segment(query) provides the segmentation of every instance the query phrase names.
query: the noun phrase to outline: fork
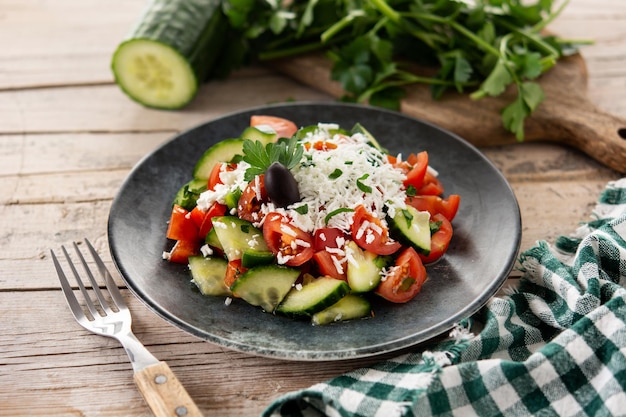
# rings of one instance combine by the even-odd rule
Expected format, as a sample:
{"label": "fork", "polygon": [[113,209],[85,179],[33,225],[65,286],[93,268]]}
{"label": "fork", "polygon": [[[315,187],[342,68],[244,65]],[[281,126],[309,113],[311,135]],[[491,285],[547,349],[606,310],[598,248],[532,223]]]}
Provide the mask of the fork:
{"label": "fork", "polygon": [[81,306],[54,251],[50,251],[65,297],[71,311],[78,323],[86,329],[96,334],[114,338],[120,342],[128,355],[134,371],[134,381],[155,416],[191,417],[202,416],[200,411],[180,382],[166,363],[154,357],[135,336],[131,328],[131,314],[115,282],[97,252],[89,241],[85,239],[86,246],[95,262],[106,287],[109,297],[105,297],[105,293],[98,284],[76,242],[73,242],[77,257],[88,278],[95,299],[90,294],[65,247],[60,248],[83,296],[85,307]]}

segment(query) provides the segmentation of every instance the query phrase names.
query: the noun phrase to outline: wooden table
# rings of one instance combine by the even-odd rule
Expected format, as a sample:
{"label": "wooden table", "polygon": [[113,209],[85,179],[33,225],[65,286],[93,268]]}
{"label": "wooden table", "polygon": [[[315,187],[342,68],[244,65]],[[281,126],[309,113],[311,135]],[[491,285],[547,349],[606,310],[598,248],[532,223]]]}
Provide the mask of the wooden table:
{"label": "wooden table", "polygon": [[[87,236],[94,243],[113,271],[106,235],[107,216],[113,198],[130,169],[145,155],[176,134],[199,123],[242,108],[291,99],[333,101],[331,97],[263,68],[246,69],[225,80],[204,85],[198,98],[184,111],[168,112],[145,109],[126,98],[112,81],[109,65],[111,54],[140,11],[144,0],[0,0],[0,234],[0,416],[71,416],[146,416],[151,414],[135,387],[128,358],[116,341],[89,334],[74,322],[64,300],[48,251]],[[326,363],[285,362],[236,352],[200,340],[161,320],[127,291],[122,290],[133,312],[135,333],[159,359],[167,361],[206,415],[234,416],[259,414],[274,398],[375,361],[379,358]],[[522,250],[541,238],[552,242],[557,235],[571,233],[581,221],[587,221],[598,194],[608,181],[622,177],[573,149],[545,143],[523,144],[482,149],[510,181],[521,206],[523,222]],[[596,43],[583,50],[589,69],[589,95],[599,107],[626,118],[626,3],[622,0],[572,0],[563,14],[549,28],[565,37],[595,39]]]}

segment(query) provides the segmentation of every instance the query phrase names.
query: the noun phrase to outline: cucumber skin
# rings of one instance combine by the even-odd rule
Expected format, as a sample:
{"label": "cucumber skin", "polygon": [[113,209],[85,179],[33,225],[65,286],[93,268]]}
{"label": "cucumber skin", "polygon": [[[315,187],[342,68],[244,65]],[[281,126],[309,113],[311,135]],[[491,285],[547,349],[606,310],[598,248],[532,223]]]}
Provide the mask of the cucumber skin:
{"label": "cucumber skin", "polygon": [[[117,84],[127,96],[145,107],[172,110],[184,107],[196,96],[199,84],[210,78],[211,71],[222,50],[224,32],[228,29],[227,18],[221,10],[221,0],[151,0],[146,6],[138,18],[124,41],[117,48],[113,55],[111,66]],[[138,98],[130,94],[118,80],[115,68],[115,64],[118,53],[128,43],[138,39],[151,40],[171,49],[182,57],[188,64],[195,77],[196,85],[188,100],[175,106],[160,106],[143,102]]]}
{"label": "cucumber skin", "polygon": [[[266,313],[273,313],[276,308],[296,282],[299,275],[299,270],[282,266],[272,265],[264,265],[249,269],[234,282],[230,289],[235,297],[241,298],[251,305],[261,307]],[[268,288],[278,291],[268,292]]]}
{"label": "cucumber skin", "polygon": [[348,294],[336,303],[312,316],[311,321],[313,325],[325,325],[336,322],[358,319],[367,317],[372,315],[370,302],[366,299],[360,296],[353,294]]}
{"label": "cucumber skin", "polygon": [[[300,290],[293,289],[288,293],[277,307],[276,312],[295,319],[309,317],[318,312],[336,303],[351,291],[348,285],[345,281],[323,277],[318,279],[323,281],[315,281],[306,285]],[[331,288],[333,292],[326,294],[326,298],[312,302],[310,301],[297,307],[290,295],[296,298],[302,298],[304,294],[312,296],[307,292],[316,287],[318,282],[322,285],[329,281],[336,285]]]}

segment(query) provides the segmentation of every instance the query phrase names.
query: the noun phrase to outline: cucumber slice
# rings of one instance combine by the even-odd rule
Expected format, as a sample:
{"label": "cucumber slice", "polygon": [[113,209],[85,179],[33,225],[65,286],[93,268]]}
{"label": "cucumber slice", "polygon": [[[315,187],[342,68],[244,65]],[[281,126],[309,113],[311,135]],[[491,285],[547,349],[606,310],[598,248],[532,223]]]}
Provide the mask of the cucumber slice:
{"label": "cucumber slice", "polygon": [[384,153],[390,153],[383,147],[382,147],[375,137],[362,125],[360,123],[356,123],[353,127],[351,132],[354,134],[359,133],[363,134],[371,145],[380,151]]}
{"label": "cucumber slice", "polygon": [[149,2],[125,41],[118,46],[112,57],[111,67],[116,83],[130,98],[147,107],[166,109],[178,109],[190,102],[196,94],[200,83],[207,79],[222,50],[224,32],[229,24],[221,9],[221,2],[217,0],[153,0]]}
{"label": "cucumber slice", "polygon": [[216,230],[214,226],[207,234],[205,238],[205,243],[214,248],[215,248],[219,249],[223,251],[223,248],[217,236]]}
{"label": "cucumber slice", "polygon": [[226,257],[230,261],[241,259],[245,251],[253,250],[270,252],[266,244],[261,230],[253,226],[250,222],[240,219],[235,216],[217,216],[212,218],[213,228]]}
{"label": "cucumber slice", "polygon": [[208,180],[213,169],[217,163],[224,162],[229,162],[236,156],[242,154],[243,144],[243,140],[239,138],[232,138],[223,140],[215,144],[205,151],[196,164],[193,172],[194,178],[199,179]]}
{"label": "cucumber slice", "polygon": [[224,283],[224,278],[226,274],[227,266],[227,262],[224,258],[219,258],[199,256],[190,256],[188,260],[193,282],[195,283],[203,295],[220,296],[228,296],[232,295],[231,291]]}
{"label": "cucumber slice", "polygon": [[259,306],[266,312],[273,312],[286,295],[292,288],[300,273],[299,270],[282,266],[274,265],[266,265],[249,269],[236,280],[231,287],[231,291],[235,297],[241,298],[250,304],[255,306]]}
{"label": "cucumber slice", "polygon": [[205,180],[193,179],[181,187],[174,198],[173,205],[176,204],[190,211],[195,207],[199,195],[207,189],[207,181]]}
{"label": "cucumber slice", "polygon": [[270,251],[263,251],[252,249],[244,250],[241,260],[242,260],[242,266],[246,268],[250,268],[261,265],[265,265],[271,263],[275,260],[274,254]]}
{"label": "cucumber slice", "polygon": [[258,141],[266,145],[274,142],[278,139],[278,135],[273,129],[269,130],[263,130],[262,126],[257,127],[252,126],[245,129],[239,137],[243,139],[248,139],[254,141]]}
{"label": "cucumber slice", "polygon": [[345,281],[327,277],[322,277],[305,285],[300,289],[293,288],[285,297],[276,309],[276,312],[292,317],[305,317],[310,316],[318,312],[335,303],[347,294],[350,290],[348,285]]}
{"label": "cucumber slice", "polygon": [[353,294],[348,294],[331,306],[313,315],[311,321],[313,325],[323,325],[335,322],[357,319],[371,316],[372,312],[370,302],[366,299],[360,296]]}
{"label": "cucumber slice", "polygon": [[348,260],[346,271],[348,284],[353,292],[367,292],[372,290],[377,287],[381,279],[381,270],[382,266],[377,261],[378,256],[370,252],[362,250],[354,241],[348,241],[345,246]]}
{"label": "cucumber slice", "polygon": [[398,240],[413,246],[417,251],[426,255],[430,254],[430,242],[431,238],[430,223],[430,214],[426,211],[419,211],[411,206],[407,206],[405,210],[398,210],[396,214],[390,221],[392,232]]}

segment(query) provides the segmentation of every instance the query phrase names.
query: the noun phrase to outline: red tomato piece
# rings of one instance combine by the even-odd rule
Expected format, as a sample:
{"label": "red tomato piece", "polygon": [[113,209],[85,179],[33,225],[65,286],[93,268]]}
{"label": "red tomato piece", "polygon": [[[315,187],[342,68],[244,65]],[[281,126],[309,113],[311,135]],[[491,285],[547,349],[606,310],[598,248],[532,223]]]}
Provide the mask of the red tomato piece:
{"label": "red tomato piece", "polygon": [[345,243],[346,237],[345,233],[341,229],[332,227],[326,227],[324,228],[316,229],[314,233],[314,247],[315,251],[324,251],[328,248],[342,248]]}
{"label": "red tomato piece", "polygon": [[262,174],[248,184],[240,197],[237,205],[238,217],[251,222],[257,222],[261,221],[260,208],[263,202],[267,201],[268,199],[264,184],[264,175]]}
{"label": "red tomato piece", "polygon": [[390,239],[388,230],[379,219],[375,217],[367,211],[363,205],[359,205],[354,212],[354,220],[351,229],[352,239],[362,248],[378,255],[389,255],[394,253],[401,248],[401,244]]}
{"label": "red tomato piece", "polygon": [[431,249],[429,255],[418,254],[423,263],[431,263],[439,259],[444,255],[448,248],[453,234],[453,227],[446,217],[442,214],[439,213],[431,217],[431,222],[440,222],[440,227],[431,237]]}
{"label": "red tomato piece", "polygon": [[452,221],[456,215],[460,204],[460,195],[453,194],[444,199],[439,196],[431,195],[420,195],[407,198],[406,203],[420,211],[428,211],[433,216],[437,214],[441,214],[445,216],[447,220]]}
{"label": "red tomato piece", "polygon": [[182,240],[178,240],[175,244],[167,257],[168,261],[176,263],[187,264],[189,256],[194,256],[199,254],[200,245],[197,240],[189,241]]}
{"label": "red tomato piece", "polygon": [[406,175],[406,178],[404,182],[405,187],[412,186],[417,190],[420,189],[423,185],[428,166],[428,155],[426,151],[424,151],[417,154],[418,155],[413,154],[409,155],[407,161],[412,167]]}
{"label": "red tomato piece", "polygon": [[444,190],[443,184],[439,181],[437,177],[430,173],[431,172],[426,171],[423,182],[423,184],[417,191],[417,195],[439,195],[443,194]]}
{"label": "red tomato piece", "polygon": [[319,272],[323,275],[329,276],[333,278],[342,280],[347,281],[346,269],[345,265],[341,265],[336,255],[332,254],[324,250],[322,250],[317,252],[313,255],[313,259],[318,267]]}
{"label": "red tomato piece", "polygon": [[199,239],[198,232],[198,227],[192,218],[189,211],[178,205],[174,205],[172,211],[166,234],[166,237],[173,240],[194,241]]}
{"label": "red tomato piece", "polygon": [[222,163],[217,163],[213,168],[210,174],[208,181],[208,189],[212,191],[214,191],[217,184],[221,184],[222,182],[220,178],[221,168],[222,170]]}
{"label": "red tomato piece", "polygon": [[212,218],[217,216],[221,216],[225,215],[228,209],[226,205],[216,202],[207,211],[204,216],[199,229],[199,237],[204,240],[206,236],[213,227]]}
{"label": "red tomato piece", "polygon": [[409,301],[415,297],[420,291],[427,278],[426,270],[415,249],[409,247],[403,251],[397,259],[395,266],[378,286],[375,291],[376,293],[389,301],[397,303],[404,303]]}
{"label": "red tomato piece", "polygon": [[242,274],[246,272],[247,268],[243,267],[241,259],[236,259],[238,260],[228,261],[227,267],[226,274],[224,278],[224,283],[229,289],[233,284]]}
{"label": "red tomato piece", "polygon": [[274,129],[277,133],[279,137],[284,137],[289,138],[295,134],[298,129],[295,123],[287,119],[282,118],[274,116],[262,115],[252,115],[250,122],[250,126],[268,125]]}
{"label": "red tomato piece", "polygon": [[277,257],[278,263],[290,266],[299,266],[310,260],[314,256],[313,241],[313,237],[308,233],[289,223],[287,218],[281,214],[273,212],[266,215],[263,227],[263,233],[264,239],[269,248]]}

